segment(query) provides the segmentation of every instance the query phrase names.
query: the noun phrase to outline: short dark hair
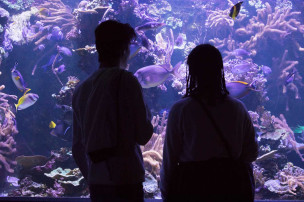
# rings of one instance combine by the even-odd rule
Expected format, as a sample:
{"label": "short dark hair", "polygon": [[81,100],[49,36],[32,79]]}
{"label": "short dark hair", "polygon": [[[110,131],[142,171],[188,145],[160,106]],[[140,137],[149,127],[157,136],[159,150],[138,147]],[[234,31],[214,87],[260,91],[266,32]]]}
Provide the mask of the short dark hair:
{"label": "short dark hair", "polygon": [[123,53],[128,47],[132,40],[136,38],[136,34],[133,28],[128,24],[121,23],[117,21],[113,20],[108,20],[99,24],[95,30],[95,40],[97,52],[99,53],[99,62],[106,62],[109,64],[115,64],[119,60]]}
{"label": "short dark hair", "polygon": [[189,96],[201,95],[208,99],[209,104],[215,104],[216,97],[226,97],[229,93],[226,88],[224,73],[222,56],[219,50],[215,47],[209,44],[200,44],[193,49],[190,53],[188,57],[187,62],[189,68],[189,72],[187,76],[187,80],[186,97]]}

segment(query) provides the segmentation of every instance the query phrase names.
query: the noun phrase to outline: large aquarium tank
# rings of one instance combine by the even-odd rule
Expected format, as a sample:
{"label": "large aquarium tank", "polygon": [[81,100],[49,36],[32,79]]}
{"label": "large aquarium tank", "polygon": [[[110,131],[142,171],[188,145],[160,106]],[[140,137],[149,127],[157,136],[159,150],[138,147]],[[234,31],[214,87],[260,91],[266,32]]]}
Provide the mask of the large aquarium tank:
{"label": "large aquarium tank", "polygon": [[[242,4],[235,0],[0,0],[0,188],[0,197],[89,197],[88,187],[74,161],[71,154],[72,134],[72,116],[71,99],[76,86],[99,67],[95,45],[94,32],[97,25],[104,20],[113,19],[129,24],[135,28],[138,37],[131,47],[131,56],[129,60],[129,71],[134,72],[146,66],[152,65],[167,72],[160,81],[143,86],[143,94],[153,116],[154,133],[150,141],[142,149],[146,174],[144,185],[145,198],[161,198],[159,186],[166,123],[171,106],[185,94],[187,67],[186,62],[187,56],[196,45],[203,43],[209,43],[217,47],[222,53],[227,86],[236,86],[242,93],[237,98],[243,101],[247,108],[254,124],[259,145],[259,158],[253,163],[256,186],[256,199],[285,200],[293,200],[304,199],[304,82],[302,77],[304,72],[304,0],[245,0]],[[240,12],[235,16],[236,11]]]}

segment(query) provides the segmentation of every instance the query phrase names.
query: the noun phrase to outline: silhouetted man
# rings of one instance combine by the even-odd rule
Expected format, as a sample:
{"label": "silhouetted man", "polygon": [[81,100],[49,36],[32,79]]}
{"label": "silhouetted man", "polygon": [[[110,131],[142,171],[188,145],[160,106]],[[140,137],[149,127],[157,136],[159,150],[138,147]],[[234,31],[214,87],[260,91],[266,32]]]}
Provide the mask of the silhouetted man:
{"label": "silhouetted man", "polygon": [[144,174],[143,159],[139,145],[143,145],[147,143],[151,137],[153,132],[153,128],[150,122],[150,114],[146,109],[143,98],[141,86],[135,77],[129,72],[125,70],[127,66],[127,61],[130,53],[129,46],[131,42],[136,36],[133,28],[128,24],[123,24],[113,20],[109,20],[101,23],[95,30],[96,46],[99,56],[100,68],[81,84],[76,88],[73,98],[73,156],[82,173],[89,185],[90,192],[92,201],[143,201],[143,188],[142,183],[145,179]]}

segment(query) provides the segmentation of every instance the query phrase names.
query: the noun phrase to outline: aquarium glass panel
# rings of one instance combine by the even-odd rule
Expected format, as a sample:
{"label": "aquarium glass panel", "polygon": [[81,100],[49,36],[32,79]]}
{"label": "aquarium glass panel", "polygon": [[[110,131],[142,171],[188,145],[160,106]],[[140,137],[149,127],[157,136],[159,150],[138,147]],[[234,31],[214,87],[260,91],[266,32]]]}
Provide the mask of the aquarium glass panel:
{"label": "aquarium glass panel", "polygon": [[245,104],[253,122],[259,147],[259,157],[253,164],[256,189],[256,199],[291,200],[304,199],[304,79],[304,0],[250,0],[241,2],[234,0],[0,0],[0,196],[57,197],[89,197],[88,187],[72,156],[72,98],[75,88],[99,67],[98,56],[95,45],[94,29],[100,23],[111,18],[130,25],[136,29],[137,37],[131,48],[131,56],[128,62],[130,72],[135,73],[145,67],[150,66],[146,74],[159,74],[152,80],[142,81],[144,99],[152,114],[153,136],[145,146],[141,146],[146,174],[144,188],[145,198],[161,198],[159,186],[167,119],[173,104],[186,93],[187,56],[194,47],[203,43],[210,43],[219,49],[223,57],[225,77],[230,95],[240,100]]}

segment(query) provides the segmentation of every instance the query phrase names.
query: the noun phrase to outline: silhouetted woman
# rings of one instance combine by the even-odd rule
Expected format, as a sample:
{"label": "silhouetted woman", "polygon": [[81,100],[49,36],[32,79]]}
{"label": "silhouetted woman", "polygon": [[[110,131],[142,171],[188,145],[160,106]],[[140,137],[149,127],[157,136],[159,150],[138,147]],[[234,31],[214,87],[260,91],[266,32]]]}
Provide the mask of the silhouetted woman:
{"label": "silhouetted woman", "polygon": [[161,190],[163,198],[168,201],[253,201],[254,197],[254,182],[251,164],[257,158],[258,150],[254,128],[247,110],[242,102],[229,96],[225,83],[222,57],[219,51],[214,46],[207,44],[202,44],[193,49],[188,57],[187,63],[189,67],[189,75],[187,75],[187,87],[185,97],[173,105],[169,115],[163,153],[163,162],[161,170]]}

